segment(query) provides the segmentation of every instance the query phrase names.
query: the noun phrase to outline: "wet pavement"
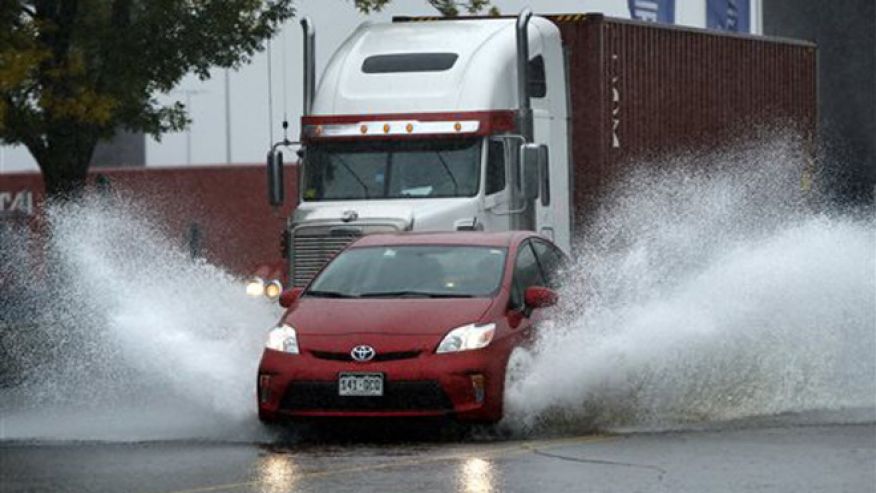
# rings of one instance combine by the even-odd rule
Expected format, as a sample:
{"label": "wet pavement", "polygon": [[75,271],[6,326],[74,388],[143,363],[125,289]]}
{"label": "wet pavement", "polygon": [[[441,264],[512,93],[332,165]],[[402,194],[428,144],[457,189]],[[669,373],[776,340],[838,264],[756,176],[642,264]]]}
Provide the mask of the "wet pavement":
{"label": "wet pavement", "polygon": [[838,424],[784,423],[780,420],[742,428],[732,427],[657,433],[601,434],[513,440],[491,439],[452,441],[344,443],[340,440],[293,442],[266,445],[183,441],[131,443],[95,443],[77,442],[42,443],[0,442],[0,491],[6,493],[30,491],[182,493],[209,492],[326,492],[429,491],[470,492],[668,491],[675,492],[773,491],[778,492],[876,492],[876,424]]}

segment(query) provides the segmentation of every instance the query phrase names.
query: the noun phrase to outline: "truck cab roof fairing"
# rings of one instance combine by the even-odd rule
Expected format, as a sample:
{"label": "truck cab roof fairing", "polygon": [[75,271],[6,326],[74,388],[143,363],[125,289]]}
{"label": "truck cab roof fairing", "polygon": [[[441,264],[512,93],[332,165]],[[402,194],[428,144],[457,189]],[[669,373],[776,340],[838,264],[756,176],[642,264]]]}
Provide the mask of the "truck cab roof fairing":
{"label": "truck cab roof fairing", "polygon": [[[315,115],[443,112],[450,108],[459,111],[505,110],[516,108],[515,19],[492,19],[409,23],[361,24],[330,59],[320,81],[313,108]],[[374,56],[431,53],[454,53],[459,57],[446,70],[378,73],[365,73],[362,69],[366,59]],[[541,33],[558,28],[545,18],[533,17],[529,31],[531,58],[541,53]]]}

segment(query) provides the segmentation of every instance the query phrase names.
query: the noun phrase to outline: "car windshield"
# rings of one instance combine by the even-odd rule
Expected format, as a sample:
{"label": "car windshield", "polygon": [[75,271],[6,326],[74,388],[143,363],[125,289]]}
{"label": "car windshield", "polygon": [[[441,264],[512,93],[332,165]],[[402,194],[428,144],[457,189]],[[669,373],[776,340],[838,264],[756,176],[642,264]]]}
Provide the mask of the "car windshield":
{"label": "car windshield", "polygon": [[342,252],[317,276],[304,295],[339,298],[354,297],[419,297],[432,298],[489,296],[497,290],[501,282],[507,250],[503,248],[474,246],[408,245],[352,248]]}
{"label": "car windshield", "polygon": [[394,141],[319,143],[308,146],[304,168],[304,189],[303,198],[308,201],[389,198],[426,198],[474,196],[479,188],[480,139],[455,140],[395,142]]}

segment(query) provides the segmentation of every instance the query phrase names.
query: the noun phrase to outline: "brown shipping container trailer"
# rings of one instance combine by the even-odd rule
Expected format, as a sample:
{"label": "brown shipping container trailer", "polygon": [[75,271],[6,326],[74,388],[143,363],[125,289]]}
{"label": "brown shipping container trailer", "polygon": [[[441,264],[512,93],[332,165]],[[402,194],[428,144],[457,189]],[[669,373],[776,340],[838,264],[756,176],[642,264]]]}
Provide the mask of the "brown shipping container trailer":
{"label": "brown shipping container trailer", "polygon": [[[567,59],[570,85],[571,147],[575,227],[583,226],[585,211],[591,211],[613,177],[636,160],[689,149],[702,150],[719,149],[728,142],[753,137],[758,129],[779,127],[791,129],[802,137],[803,155],[813,156],[816,115],[816,48],[812,43],[748,35],[742,35],[609,18],[597,14],[547,15],[559,28]],[[801,167],[802,185],[806,186],[812,172],[812,161]]]}

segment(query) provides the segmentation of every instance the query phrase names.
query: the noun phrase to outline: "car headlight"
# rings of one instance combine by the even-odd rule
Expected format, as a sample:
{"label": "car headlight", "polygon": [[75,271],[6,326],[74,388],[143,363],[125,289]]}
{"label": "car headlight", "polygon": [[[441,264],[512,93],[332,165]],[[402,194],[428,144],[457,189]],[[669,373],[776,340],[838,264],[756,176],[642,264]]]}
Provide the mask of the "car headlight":
{"label": "car headlight", "polygon": [[264,280],[259,277],[253,277],[247,281],[245,291],[248,296],[255,297],[259,297],[265,294],[265,284]]}
{"label": "car headlight", "polygon": [[495,323],[481,325],[471,324],[456,328],[450,331],[441,342],[436,350],[436,354],[448,353],[479,349],[483,348],[490,344],[495,333]]}
{"label": "car headlight", "polygon": [[299,354],[299,350],[296,331],[293,327],[287,324],[282,324],[269,331],[266,348],[275,350],[291,354]]}

